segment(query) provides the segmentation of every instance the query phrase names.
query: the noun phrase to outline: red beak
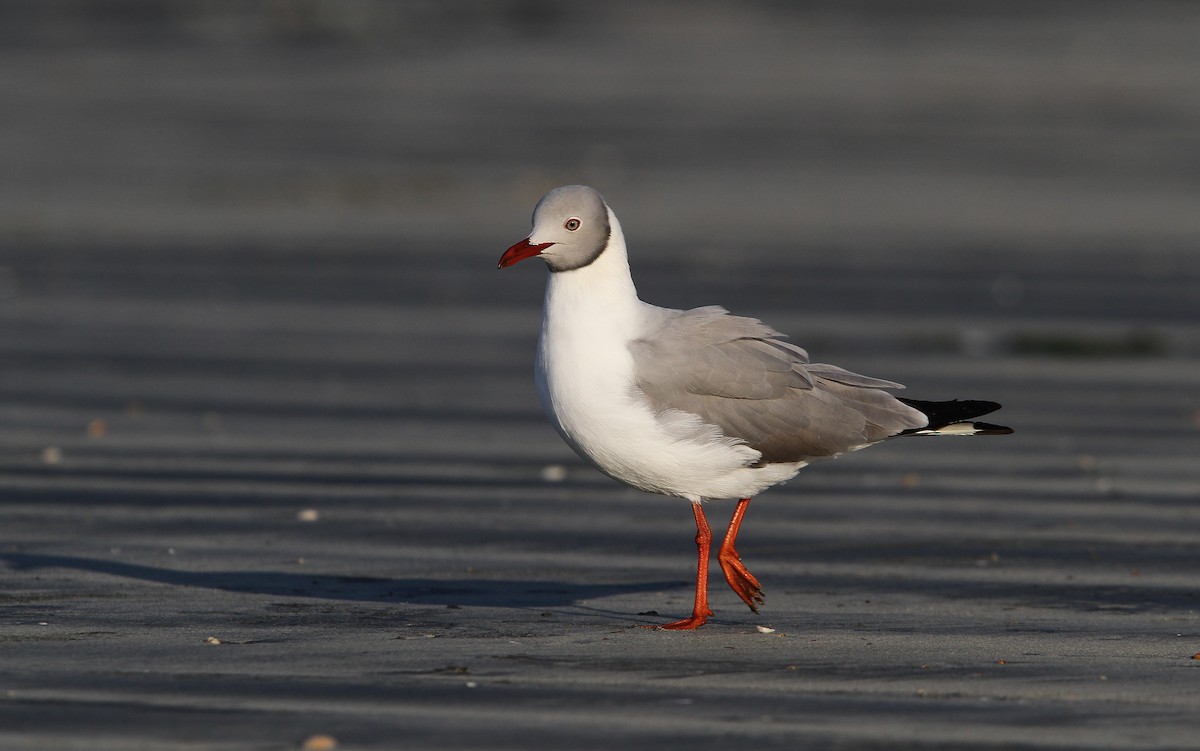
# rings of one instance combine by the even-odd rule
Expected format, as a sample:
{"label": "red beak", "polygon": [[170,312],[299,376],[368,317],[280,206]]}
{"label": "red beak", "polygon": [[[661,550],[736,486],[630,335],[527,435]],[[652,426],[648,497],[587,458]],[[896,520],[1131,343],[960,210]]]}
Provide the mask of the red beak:
{"label": "red beak", "polygon": [[533,244],[526,238],[507,249],[499,261],[498,268],[502,269],[508,267],[528,258],[538,255],[546,248],[554,244],[553,242]]}

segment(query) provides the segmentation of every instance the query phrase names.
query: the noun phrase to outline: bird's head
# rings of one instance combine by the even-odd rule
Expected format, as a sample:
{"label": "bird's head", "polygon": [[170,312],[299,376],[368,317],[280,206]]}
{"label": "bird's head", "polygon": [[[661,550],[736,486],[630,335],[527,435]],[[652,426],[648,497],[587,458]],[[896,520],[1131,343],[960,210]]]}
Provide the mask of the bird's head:
{"label": "bird's head", "polygon": [[529,236],[506,250],[499,261],[498,268],[505,268],[528,258],[538,256],[546,262],[551,271],[568,271],[586,266],[596,259],[606,248],[611,232],[608,208],[600,194],[592,188],[580,185],[569,185],[550,190],[537,204],[532,217],[533,229]]}

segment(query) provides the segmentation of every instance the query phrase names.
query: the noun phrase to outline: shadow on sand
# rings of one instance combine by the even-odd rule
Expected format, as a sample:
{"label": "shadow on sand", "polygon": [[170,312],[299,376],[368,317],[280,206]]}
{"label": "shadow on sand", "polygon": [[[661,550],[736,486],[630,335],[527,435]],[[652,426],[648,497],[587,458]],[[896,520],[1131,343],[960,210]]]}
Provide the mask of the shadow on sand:
{"label": "shadow on sand", "polygon": [[279,596],[320,598],[343,601],[522,608],[563,606],[601,597],[678,588],[683,584],[680,580],[615,584],[579,584],[562,581],[485,579],[403,579],[262,571],[193,572],[107,560],[70,556],[9,553],[0,557],[12,570],[23,571],[56,568],[84,571],[170,585]]}

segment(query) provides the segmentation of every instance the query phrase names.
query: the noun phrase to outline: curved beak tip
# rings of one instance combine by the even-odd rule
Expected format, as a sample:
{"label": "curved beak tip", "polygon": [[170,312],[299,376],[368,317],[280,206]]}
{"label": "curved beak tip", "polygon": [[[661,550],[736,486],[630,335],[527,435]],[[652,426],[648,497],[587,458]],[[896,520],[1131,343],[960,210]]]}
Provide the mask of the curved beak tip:
{"label": "curved beak tip", "polygon": [[528,258],[538,255],[546,248],[554,244],[552,242],[542,243],[530,243],[528,237],[507,249],[501,257],[498,264],[497,268],[500,269],[506,268]]}

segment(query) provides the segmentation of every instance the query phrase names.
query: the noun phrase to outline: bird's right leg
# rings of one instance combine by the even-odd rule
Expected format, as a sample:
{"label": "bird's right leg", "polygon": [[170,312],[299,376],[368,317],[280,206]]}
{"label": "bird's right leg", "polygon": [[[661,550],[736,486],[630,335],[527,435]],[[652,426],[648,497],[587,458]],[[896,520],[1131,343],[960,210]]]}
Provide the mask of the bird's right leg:
{"label": "bird's right leg", "polygon": [[647,625],[648,628],[679,630],[696,629],[705,623],[709,616],[713,615],[707,604],[707,590],[708,572],[712,535],[701,505],[698,501],[693,501],[692,505],[697,529],[696,541],[698,552],[697,574],[693,614],[688,618],[662,625]]}

